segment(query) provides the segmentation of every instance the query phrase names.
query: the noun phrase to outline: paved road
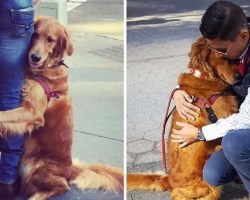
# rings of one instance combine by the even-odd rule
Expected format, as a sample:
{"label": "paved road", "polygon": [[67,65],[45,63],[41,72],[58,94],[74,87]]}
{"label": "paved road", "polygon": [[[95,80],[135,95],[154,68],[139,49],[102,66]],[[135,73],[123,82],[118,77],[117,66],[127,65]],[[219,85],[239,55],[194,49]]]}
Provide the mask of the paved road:
{"label": "paved road", "polygon": [[[166,1],[162,0],[156,0],[152,1],[148,0],[128,0],[127,7],[128,19],[127,44],[128,51],[127,76],[128,78],[127,85],[127,157],[128,171],[155,171],[162,170],[161,151],[161,122],[163,118],[165,110],[165,103],[171,91],[176,85],[177,77],[182,71],[186,71],[186,66],[188,62],[187,54],[193,41],[200,35],[198,28],[200,23],[200,19],[206,8],[214,1],[210,0],[203,0],[199,1],[193,0],[188,1],[182,0],[170,0]],[[246,199],[245,190],[239,185],[230,184],[226,186],[222,196],[223,200],[240,199]],[[129,200],[137,200],[142,199],[146,200],[155,199],[170,199],[169,193],[131,192],[127,194]],[[248,0],[237,0],[236,2],[242,6],[250,16],[250,4]]]}

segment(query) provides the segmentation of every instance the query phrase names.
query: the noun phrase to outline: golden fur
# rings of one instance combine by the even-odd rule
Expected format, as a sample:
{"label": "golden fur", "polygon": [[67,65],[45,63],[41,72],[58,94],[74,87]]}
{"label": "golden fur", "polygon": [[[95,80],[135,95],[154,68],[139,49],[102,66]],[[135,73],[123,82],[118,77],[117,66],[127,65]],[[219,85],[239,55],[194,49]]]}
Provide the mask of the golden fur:
{"label": "golden fur", "polygon": [[[168,175],[144,174],[128,174],[127,178],[128,190],[136,190],[140,189],[147,190],[164,191],[166,190],[171,191],[171,196],[176,200],[192,199],[215,200],[219,198],[221,190],[220,187],[214,187],[204,182],[202,176],[202,171],[206,161],[212,153],[220,149],[220,139],[209,142],[200,141],[192,144],[184,148],[178,148],[178,145],[170,139],[168,141],[168,149],[169,171]],[[234,83],[234,78],[236,73],[236,65],[225,59],[216,57],[206,46],[204,38],[199,38],[192,46],[189,55],[190,59],[189,68],[194,68],[204,72],[206,76],[204,79],[198,78],[188,73],[183,73],[179,76],[178,83],[181,89],[185,90],[189,94],[203,99],[207,99],[213,95],[219,94],[226,91],[230,84]],[[238,104],[235,96],[228,94],[219,97],[212,106],[212,108],[218,118],[224,118],[238,111]],[[207,112],[199,104],[195,103],[195,105],[201,108],[200,116],[195,121],[182,119],[176,110],[174,111],[170,131],[170,135],[172,129],[181,129],[176,124],[178,121],[190,123],[198,127],[211,123],[208,118]]]}
{"label": "golden fur", "polygon": [[[54,19],[50,17],[41,17],[36,20],[35,27],[35,32],[28,55],[28,66],[26,79],[23,91],[23,100],[21,106],[12,110],[0,112],[0,133],[5,136],[21,133],[27,133],[24,146],[25,151],[20,164],[20,175],[22,179],[22,190],[28,195],[30,200],[45,200],[52,196],[61,194],[70,189],[72,183],[81,189],[97,189],[101,188],[107,191],[116,192],[123,190],[123,174],[121,169],[111,167],[99,164],[91,165],[85,165],[78,162],[72,162],[71,152],[73,128],[72,111],[71,99],[68,92],[68,75],[66,67],[60,63],[66,53],[69,57],[73,52],[73,48],[70,36],[66,29],[62,26]],[[45,81],[52,91],[59,92],[60,98],[48,98],[41,84],[33,77],[40,77]],[[35,63],[31,58],[32,54],[40,55],[41,60]]]}

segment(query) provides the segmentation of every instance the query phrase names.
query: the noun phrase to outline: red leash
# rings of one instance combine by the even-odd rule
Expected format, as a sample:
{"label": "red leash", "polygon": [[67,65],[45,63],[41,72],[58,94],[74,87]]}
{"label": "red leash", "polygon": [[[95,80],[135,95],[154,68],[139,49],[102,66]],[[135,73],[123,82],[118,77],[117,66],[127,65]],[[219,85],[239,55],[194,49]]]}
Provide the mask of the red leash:
{"label": "red leash", "polygon": [[162,152],[163,166],[166,174],[167,172],[167,166],[165,144],[165,130],[167,122],[172,113],[175,108],[175,106],[169,114],[169,110],[171,103],[171,101],[175,92],[176,91],[180,89],[178,88],[177,88],[172,91],[168,102],[166,111],[164,119],[162,125]]}

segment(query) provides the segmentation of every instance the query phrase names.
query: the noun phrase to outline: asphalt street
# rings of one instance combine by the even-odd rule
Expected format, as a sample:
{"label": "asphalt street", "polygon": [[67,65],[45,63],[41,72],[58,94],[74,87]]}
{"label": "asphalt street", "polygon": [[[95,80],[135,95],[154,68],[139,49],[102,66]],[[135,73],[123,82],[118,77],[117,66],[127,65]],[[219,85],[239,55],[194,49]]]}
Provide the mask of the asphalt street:
{"label": "asphalt street", "polygon": [[[127,168],[128,172],[154,172],[163,170],[162,164],[161,145],[161,124],[164,115],[166,102],[172,90],[177,85],[177,78],[180,73],[187,70],[188,59],[187,55],[192,44],[200,34],[198,29],[201,17],[207,7],[214,1],[212,0],[192,0],[188,1],[184,0],[156,0],[152,1],[148,0],[128,0],[127,5]],[[232,183],[225,186],[223,192],[221,199],[226,200],[247,199],[246,191],[243,186]],[[171,199],[168,192],[129,192],[127,196],[129,200]],[[250,2],[247,0],[232,1],[240,5],[250,16]]]}

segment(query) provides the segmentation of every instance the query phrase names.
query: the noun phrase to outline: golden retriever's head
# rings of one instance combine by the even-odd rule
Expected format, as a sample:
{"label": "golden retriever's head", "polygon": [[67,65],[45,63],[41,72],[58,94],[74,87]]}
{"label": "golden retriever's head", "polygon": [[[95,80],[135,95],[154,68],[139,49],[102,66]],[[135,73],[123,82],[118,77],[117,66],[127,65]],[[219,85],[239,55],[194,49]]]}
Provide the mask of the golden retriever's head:
{"label": "golden retriever's head", "polygon": [[190,59],[189,66],[190,68],[194,68],[199,70],[203,72],[205,72],[207,78],[210,79],[214,79],[218,78],[226,82],[226,83],[233,84],[237,82],[242,78],[240,74],[237,69],[237,63],[221,57],[216,57],[214,53],[206,46],[206,42],[204,38],[202,37],[192,44],[191,50],[189,54]]}
{"label": "golden retriever's head", "polygon": [[63,58],[65,54],[70,56],[73,52],[73,48],[71,39],[69,34],[65,27],[64,27],[55,19],[51,17],[38,17],[35,22],[35,31],[32,37],[32,41],[29,49],[28,56],[28,63],[30,67],[41,68],[52,67],[58,64]]}

